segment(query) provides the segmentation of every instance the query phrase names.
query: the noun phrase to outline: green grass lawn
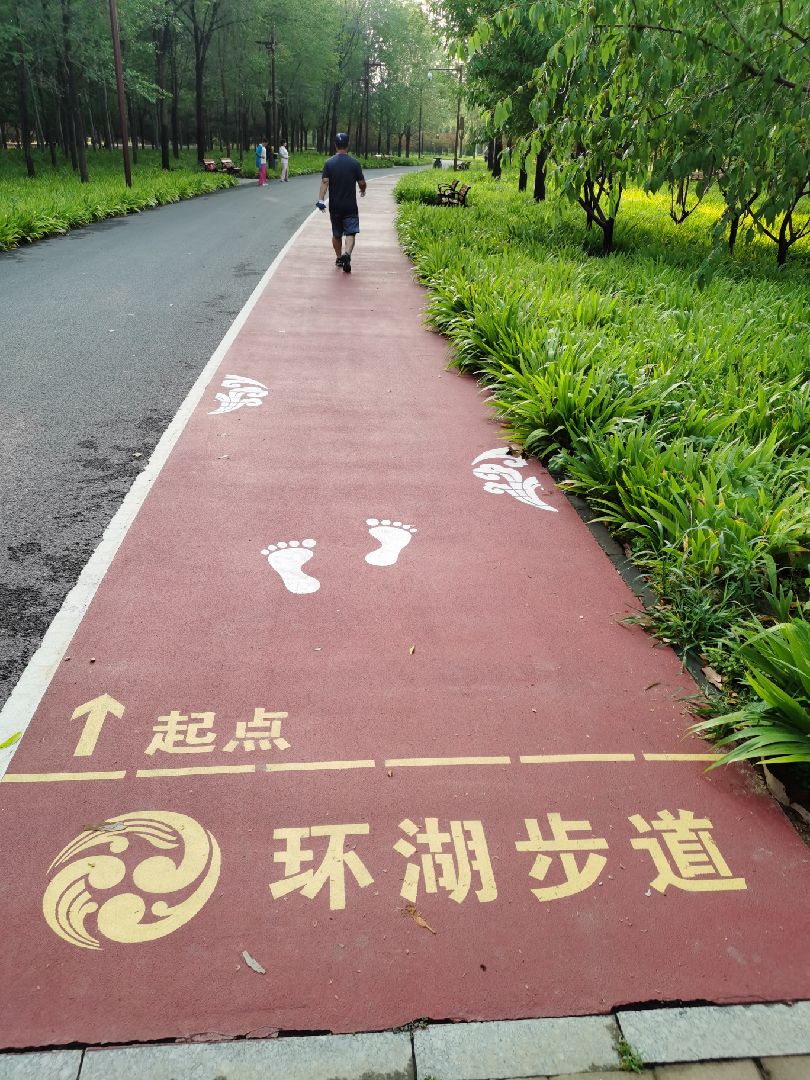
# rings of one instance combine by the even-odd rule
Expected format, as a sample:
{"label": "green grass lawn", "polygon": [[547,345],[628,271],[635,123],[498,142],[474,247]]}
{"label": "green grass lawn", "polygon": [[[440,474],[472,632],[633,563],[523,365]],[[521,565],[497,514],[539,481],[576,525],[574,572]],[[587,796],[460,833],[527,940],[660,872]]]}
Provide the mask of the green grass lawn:
{"label": "green grass lawn", "polygon": [[169,173],[161,170],[159,153],[151,151],[139,151],[139,163],[132,167],[132,189],[125,186],[120,152],[88,151],[89,184],[83,185],[68,164],[53,170],[47,153],[35,153],[36,178],[26,178],[22,156],[19,151],[0,152],[0,251],[13,248],[22,243],[61,233],[89,223],[233,186],[237,181],[224,174],[207,174],[197,166],[195,153],[184,152],[179,163]]}
{"label": "green grass lawn", "polygon": [[[721,254],[709,279],[699,287],[722,202],[710,196],[681,227],[669,220],[668,198],[627,191],[616,225],[617,254],[601,259],[586,252],[601,239],[587,234],[584,213],[553,198],[540,205],[517,191],[516,173],[494,182],[483,169],[459,175],[473,186],[468,209],[425,205],[436,189],[436,174],[427,172],[403,178],[398,185],[400,238],[430,292],[429,312],[433,325],[451,340],[458,369],[474,373],[487,387],[508,435],[544,461],[567,489],[584,495],[645,572],[659,599],[646,620],[662,639],[694,654],[723,674],[727,691],[745,694],[738,681],[747,662],[740,648],[755,630],[809,614],[810,564],[810,241],[793,248],[786,269],[775,267],[775,246],[761,238],[740,241],[733,257]],[[810,654],[800,660],[810,700]],[[810,711],[805,739],[810,760]]]}

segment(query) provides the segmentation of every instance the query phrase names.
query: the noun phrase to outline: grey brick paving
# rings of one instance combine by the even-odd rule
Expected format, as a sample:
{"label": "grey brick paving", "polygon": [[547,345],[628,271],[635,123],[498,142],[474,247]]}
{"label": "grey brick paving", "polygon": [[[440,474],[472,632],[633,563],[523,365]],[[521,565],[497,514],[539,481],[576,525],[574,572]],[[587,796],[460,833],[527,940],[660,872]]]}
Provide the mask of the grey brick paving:
{"label": "grey brick paving", "polygon": [[810,1056],[792,1056],[781,1058],[763,1058],[761,1064],[766,1077],[770,1080],[810,1080]]}
{"label": "grey brick paving", "polygon": [[304,1037],[202,1044],[146,1046],[86,1051],[80,1080],[413,1080],[411,1040],[408,1035],[387,1032],[378,1034]]}
{"label": "grey brick paving", "polygon": [[625,1038],[647,1064],[753,1057],[810,1054],[810,1002],[800,1002],[794,1005],[763,1005],[658,1009],[638,1012],[618,1012],[617,1018]]}
{"label": "grey brick paving", "polygon": [[619,1065],[614,1041],[618,1034],[614,1020],[607,1017],[581,1017],[432,1026],[413,1032],[417,1073],[420,1078],[434,1076],[439,1080],[508,1080],[512,1078],[587,1071]]}
{"label": "grey brick paving", "polygon": [[[645,1070],[641,1073],[632,1074],[620,1071],[612,1070],[608,1071],[604,1071],[570,1074],[559,1074],[553,1077],[549,1077],[548,1080],[630,1080],[630,1077],[640,1077],[644,1080],[645,1076],[648,1080],[654,1080],[654,1075],[652,1070]],[[540,1080],[540,1078],[535,1078],[535,1080]]]}
{"label": "grey brick paving", "polygon": [[52,1051],[17,1054],[0,1054],[0,1080],[74,1080],[78,1077],[82,1056],[82,1050]]}
{"label": "grey brick paving", "polygon": [[751,1060],[739,1060],[735,1061],[718,1062],[699,1064],[687,1064],[659,1066],[654,1070],[655,1080],[762,1080],[761,1075],[755,1063]]}

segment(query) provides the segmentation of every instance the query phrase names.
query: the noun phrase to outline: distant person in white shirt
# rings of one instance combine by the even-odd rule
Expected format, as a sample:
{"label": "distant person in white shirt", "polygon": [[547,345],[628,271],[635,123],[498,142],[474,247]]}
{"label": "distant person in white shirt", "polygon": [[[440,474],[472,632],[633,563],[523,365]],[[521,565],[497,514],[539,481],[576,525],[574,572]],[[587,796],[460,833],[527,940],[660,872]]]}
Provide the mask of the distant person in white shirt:
{"label": "distant person in white shirt", "polygon": [[281,160],[281,175],[280,179],[283,183],[288,181],[289,153],[285,143],[282,141],[279,146],[279,156]]}

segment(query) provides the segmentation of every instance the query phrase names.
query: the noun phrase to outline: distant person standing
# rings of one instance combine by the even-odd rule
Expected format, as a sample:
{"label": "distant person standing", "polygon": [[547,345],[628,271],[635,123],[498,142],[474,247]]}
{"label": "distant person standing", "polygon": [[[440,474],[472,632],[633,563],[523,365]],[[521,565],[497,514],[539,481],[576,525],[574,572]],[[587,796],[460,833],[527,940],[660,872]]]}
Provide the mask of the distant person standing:
{"label": "distant person standing", "polygon": [[289,153],[285,142],[281,141],[278,152],[281,160],[281,175],[280,179],[283,183],[288,181]]}
{"label": "distant person standing", "polygon": [[329,158],[324,164],[318,200],[315,206],[324,212],[326,207],[323,201],[328,191],[329,197],[329,210],[332,229],[332,242],[336,257],[336,266],[340,266],[345,273],[351,273],[351,258],[359,228],[359,214],[356,196],[356,186],[360,189],[361,197],[365,196],[367,187],[360,163],[348,154],[349,135],[342,132],[335,136],[336,154]]}
{"label": "distant person standing", "polygon": [[264,138],[258,142],[256,149],[256,162],[259,178],[258,182],[260,186],[266,186],[267,164],[267,158],[266,139]]}

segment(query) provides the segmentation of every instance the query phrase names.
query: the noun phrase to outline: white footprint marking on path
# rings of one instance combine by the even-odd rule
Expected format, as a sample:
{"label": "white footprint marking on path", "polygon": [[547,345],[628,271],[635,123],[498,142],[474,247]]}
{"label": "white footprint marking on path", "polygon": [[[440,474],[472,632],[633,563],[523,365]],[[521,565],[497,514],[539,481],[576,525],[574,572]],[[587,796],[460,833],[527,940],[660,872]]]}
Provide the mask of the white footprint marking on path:
{"label": "white footprint marking on path", "polygon": [[387,519],[380,520],[375,518],[367,519],[370,535],[380,543],[380,547],[365,556],[365,561],[371,565],[382,566],[389,566],[395,564],[401,551],[405,548],[410,541],[412,536],[417,530],[409,525]]}
{"label": "white footprint marking on path", "polygon": [[261,554],[267,557],[268,563],[279,575],[288,591],[295,594],[310,594],[320,589],[320,582],[303,571],[303,566],[313,557],[316,541],[311,538],[300,541],[278,542],[262,550]]}

